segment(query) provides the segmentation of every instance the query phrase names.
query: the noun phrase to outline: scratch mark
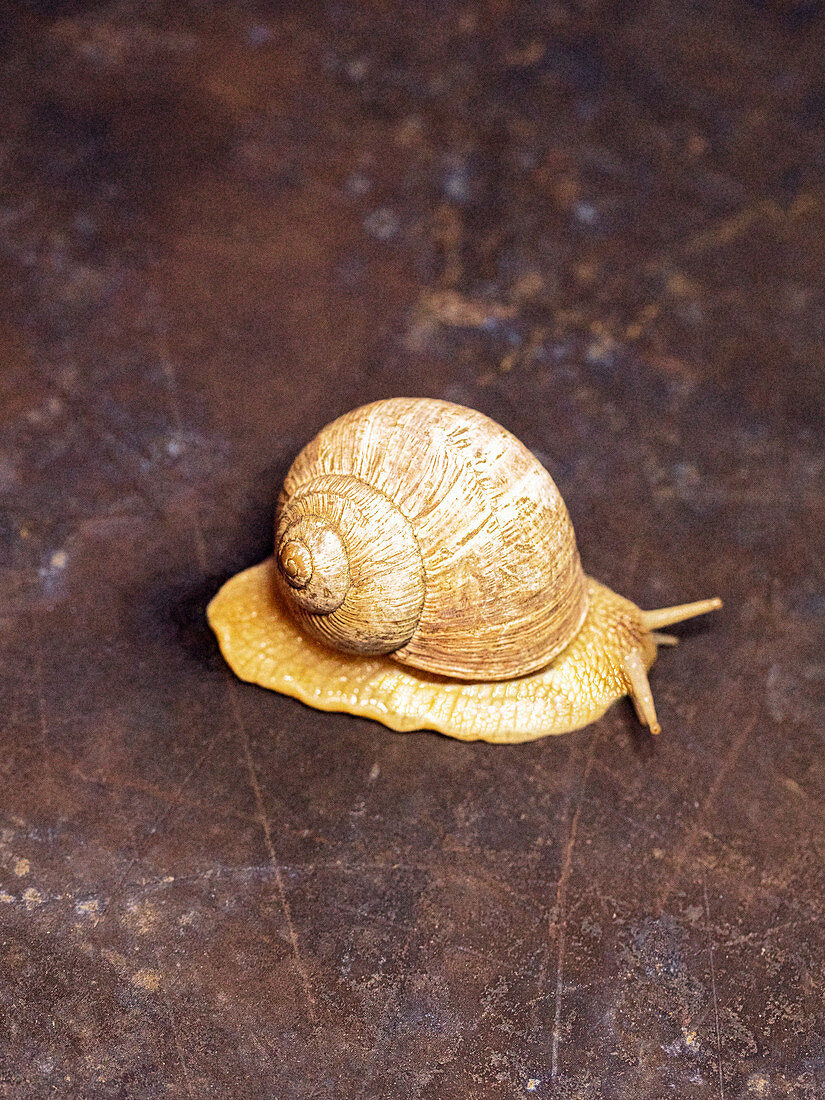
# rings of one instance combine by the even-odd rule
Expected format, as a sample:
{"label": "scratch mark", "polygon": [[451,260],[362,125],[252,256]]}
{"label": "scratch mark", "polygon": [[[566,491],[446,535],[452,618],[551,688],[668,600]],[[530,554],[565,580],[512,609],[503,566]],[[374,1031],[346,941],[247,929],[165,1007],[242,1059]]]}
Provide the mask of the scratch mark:
{"label": "scratch mark", "polygon": [[551,1056],[551,1080],[557,1080],[559,1069],[558,1057],[562,1015],[564,968],[566,949],[565,922],[568,886],[572,871],[574,850],[582,804],[587,783],[592,766],[599,737],[598,728],[593,734],[581,778],[563,856],[561,871],[558,883],[554,911],[554,920],[557,948],[554,1027],[553,1025]]}
{"label": "scratch mark", "polygon": [[724,1100],[724,1085],[721,1046],[721,1039],[716,981],[715,975],[714,948],[710,924],[710,916],[706,877],[703,873],[703,893],[709,954],[711,982],[715,1022],[716,1043],[719,1081],[719,1092],[720,1100]]}
{"label": "scratch mark", "polygon": [[[184,791],[192,779],[211,756],[213,748],[220,735],[217,731],[205,744],[203,750],[192,765],[175,789],[164,797],[158,799],[165,804],[164,808],[158,815],[147,832],[152,837],[167,819],[174,809],[190,804],[194,801],[184,798]],[[145,784],[146,788],[150,788],[152,784]],[[139,783],[134,783],[133,786],[138,787]],[[218,811],[214,810],[215,815],[218,816]],[[122,785],[127,788],[128,783]],[[147,789],[147,793],[153,793]]]}
{"label": "scratch mark", "polygon": [[[143,790],[147,793],[156,797],[165,805],[148,829],[148,836],[154,836],[174,809],[193,804],[188,800],[184,799],[183,792],[193,777],[208,759],[218,735],[216,734],[205,745],[200,755],[178,785],[174,792],[161,795],[153,790],[154,785],[135,782],[126,782],[119,784],[102,779],[86,777],[76,766],[71,766],[72,771],[86,782],[98,783],[105,789],[132,789]],[[131,844],[134,852],[119,879],[111,895],[112,899],[119,897],[123,892],[132,868],[142,860],[143,856],[140,843],[136,837],[136,830],[132,830]],[[217,807],[214,812],[216,816],[221,816]]]}
{"label": "scratch mark", "polygon": [[[109,429],[103,416],[96,413],[90,403],[77,400],[70,390],[52,379],[42,371],[37,370],[37,374],[46,385],[56,390],[77,421],[85,425],[91,436],[104,446],[112,462],[117,466],[124,478],[124,483],[148,506],[149,512],[163,520],[166,518],[163,507],[152,491],[145,485],[145,480],[135,476],[135,471],[131,459],[137,457],[139,466],[148,465],[153,460],[138,444],[121,438]],[[103,426],[96,422],[103,419]]]}
{"label": "scratch mark", "polygon": [[[377,1033],[373,1042],[371,1051],[363,1067],[363,1083],[354,1100],[363,1100],[379,1069],[386,1057],[386,1048],[392,1034],[390,1025],[395,1017],[394,1010],[398,1008],[403,994],[404,980],[403,971],[396,987],[392,989],[385,1003]],[[406,965],[406,957],[417,926],[413,921],[410,926],[398,953],[398,959]]]}
{"label": "scratch mark", "polygon": [[244,754],[250,786],[252,790],[257,810],[258,819],[264,836],[265,845],[274,874],[276,886],[292,949],[295,966],[298,971],[306,999],[309,1016],[313,1025],[317,1024],[317,1018],[315,1000],[308,973],[300,952],[299,943],[286,893],[282,870],[278,862],[271,832],[271,827],[265,809],[262,794],[255,770],[248,734],[244,725],[234,684],[229,687],[236,726]]}
{"label": "scratch mark", "polygon": [[659,896],[657,903],[660,912],[664,907],[678,880],[684,865],[704,827],[703,821],[716,799],[726,778],[737,762],[746,743],[756,724],[758,711],[749,722],[745,723],[729,749],[700,807],[693,825],[689,830],[680,849],[674,858],[672,871]]}
{"label": "scratch mark", "polygon": [[[192,1084],[181,1044],[175,1019],[172,1011],[169,992],[161,982],[162,996],[162,1001],[172,1035],[180,1065],[183,1072],[187,1095],[191,1098],[193,1097]],[[155,956],[158,971],[163,972],[159,951],[155,949]]]}
{"label": "scratch mark", "polygon": [[45,758],[48,746],[48,729],[45,704],[44,691],[44,678],[42,652],[40,652],[37,657],[36,670],[36,681],[37,701],[38,719],[41,736],[43,753]]}
{"label": "scratch mark", "polygon": [[737,239],[753,225],[762,221],[766,222],[781,223],[787,216],[776,202],[769,200],[762,200],[738,210],[730,217],[721,219],[709,228],[688,239],[684,245],[684,251],[689,255],[700,254],[710,247],[728,244]]}
{"label": "scratch mark", "polygon": [[[159,322],[156,326],[156,336],[155,341],[164,375],[171,414],[177,436],[181,438],[183,434],[183,420],[179,395],[179,389],[173,361],[169,348],[165,322]],[[207,554],[204,536],[194,509],[191,514],[191,525],[196,556],[202,572],[206,573],[207,563]]]}
{"label": "scratch mark", "polygon": [[[384,1005],[379,1025],[369,1053],[364,1062],[362,1070],[363,1082],[354,1100],[363,1100],[381,1068],[386,1061],[387,1049],[392,1037],[391,1023],[395,1018],[403,995],[407,972],[407,958],[413,938],[419,926],[416,919],[406,923],[405,935],[397,954],[397,958],[401,964],[401,976],[395,986],[391,988]],[[422,904],[433,884],[431,878],[423,886],[418,895],[418,907]],[[353,930],[357,925],[353,921],[347,941],[348,948],[352,942]],[[463,1035],[459,1035],[453,1052],[457,1050],[463,1040]],[[395,925],[401,928],[401,923],[393,918]],[[359,916],[363,919],[363,908]]]}
{"label": "scratch mark", "polygon": [[[112,792],[136,791],[147,795],[173,808],[194,809],[200,811],[207,811],[214,819],[226,822],[239,821],[250,823],[259,823],[256,815],[225,806],[208,804],[199,799],[186,797],[182,792],[204,760],[202,756],[173,791],[169,791],[155,783],[133,779],[125,780],[118,776],[112,778],[97,774],[89,774],[70,762],[65,763],[65,770],[70,772],[82,782]],[[165,818],[166,813],[156,819],[149,833],[155,833]],[[213,743],[211,740],[207,747],[207,753],[211,750]]]}

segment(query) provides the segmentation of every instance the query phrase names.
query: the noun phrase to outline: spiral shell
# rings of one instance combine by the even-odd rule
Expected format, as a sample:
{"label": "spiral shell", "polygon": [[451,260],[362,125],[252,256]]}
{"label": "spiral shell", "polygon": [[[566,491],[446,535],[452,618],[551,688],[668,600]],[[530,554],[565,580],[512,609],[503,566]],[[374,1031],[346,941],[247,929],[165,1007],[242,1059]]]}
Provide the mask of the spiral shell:
{"label": "spiral shell", "polygon": [[588,609],[588,593],[568,512],[554,482],[533,455],[510,433],[477,411],[439,400],[396,398],[360,407],[332,422],[297,456],[285,479],[276,510],[276,577],[284,601],[303,630],[328,645],[348,653],[389,654],[397,661],[436,674],[467,679],[501,680],[524,675],[548,664],[577,635]]}

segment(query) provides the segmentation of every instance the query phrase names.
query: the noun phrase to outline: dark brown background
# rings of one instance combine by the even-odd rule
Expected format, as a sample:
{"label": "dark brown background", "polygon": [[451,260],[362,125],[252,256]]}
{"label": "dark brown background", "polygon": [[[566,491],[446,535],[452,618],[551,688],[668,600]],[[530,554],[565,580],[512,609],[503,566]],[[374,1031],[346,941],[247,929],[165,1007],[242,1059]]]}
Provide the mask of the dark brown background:
{"label": "dark brown background", "polygon": [[[825,264],[825,19],[817,4],[495,2],[174,5],[33,3],[4,7],[0,229],[2,651],[0,1080],[6,1096],[360,1098],[825,1097],[823,714],[823,387]],[[470,404],[497,418],[536,451],[566,495],[587,570],[646,607],[720,593],[726,611],[682,630],[683,646],[663,654],[652,678],[665,733],[653,744],[623,702],[590,730],[521,747],[474,746],[328,714],[233,681],[204,623],[204,604],[225,577],[267,554],[274,492],[292,455],[324,423],[348,407],[389,394],[428,394]]]}

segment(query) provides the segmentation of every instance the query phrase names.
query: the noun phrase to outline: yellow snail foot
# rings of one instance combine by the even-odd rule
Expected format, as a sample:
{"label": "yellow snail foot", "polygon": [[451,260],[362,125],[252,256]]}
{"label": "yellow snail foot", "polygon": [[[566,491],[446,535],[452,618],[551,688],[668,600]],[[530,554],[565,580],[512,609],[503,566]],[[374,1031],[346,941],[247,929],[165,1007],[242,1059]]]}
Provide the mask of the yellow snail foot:
{"label": "yellow snail foot", "polygon": [[207,614],[225,658],[238,678],[294,697],[315,708],[372,718],[399,732],[429,728],[458,739],[512,744],[571,731],[597,720],[613,702],[630,692],[640,717],[655,733],[658,728],[646,674],[656,658],[656,639],[643,617],[660,615],[654,625],[666,625],[661,613],[645,612],[589,577],[590,607],[583,626],[570,645],[542,670],[516,679],[490,682],[452,680],[400,665],[387,656],[369,657],[348,655],[326,648],[301,631],[282,604],[275,585],[274,563],[271,558],[230,578],[210,603]]}

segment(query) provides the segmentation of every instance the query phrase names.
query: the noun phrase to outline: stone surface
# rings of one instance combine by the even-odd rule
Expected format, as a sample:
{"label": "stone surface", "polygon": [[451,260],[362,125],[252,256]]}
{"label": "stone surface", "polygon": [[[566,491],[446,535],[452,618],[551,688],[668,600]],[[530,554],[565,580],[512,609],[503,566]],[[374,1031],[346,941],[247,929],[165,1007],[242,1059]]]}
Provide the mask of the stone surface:
{"label": "stone surface", "polygon": [[[10,1097],[490,1098],[820,1097],[825,1093],[823,664],[825,109],[819,3],[474,3],[189,4],[30,2],[3,7],[0,226],[0,693],[3,709],[0,771],[0,1088]],[[220,658],[203,610],[223,579],[268,554],[274,494],[293,455],[318,428],[349,407],[390,394],[429,394],[477,407],[516,433],[545,463],[568,501],[586,570],[644,607],[720,593],[726,611],[680,631],[684,642],[652,674],[663,734],[651,744],[624,703],[587,731],[517,747],[467,745],[430,734],[402,735],[236,683]]]}

